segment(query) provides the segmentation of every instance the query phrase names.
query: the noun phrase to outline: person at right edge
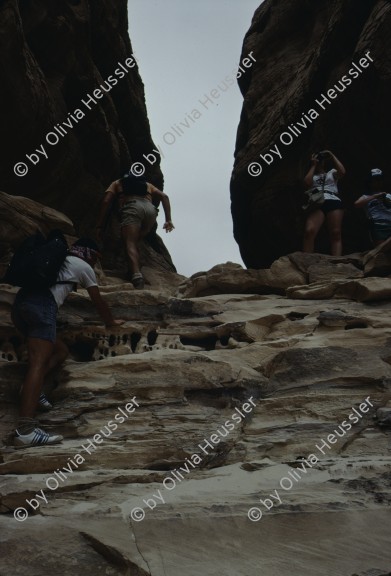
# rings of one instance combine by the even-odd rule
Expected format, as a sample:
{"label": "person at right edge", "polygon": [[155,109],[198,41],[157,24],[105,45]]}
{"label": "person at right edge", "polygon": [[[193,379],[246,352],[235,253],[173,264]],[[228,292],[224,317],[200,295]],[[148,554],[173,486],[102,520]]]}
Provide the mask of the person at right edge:
{"label": "person at right edge", "polygon": [[339,257],[342,253],[342,233],[341,235],[343,215],[342,203],[339,197],[338,184],[338,180],[344,176],[346,172],[343,165],[332,152],[326,150],[312,155],[311,166],[305,177],[304,182],[308,188],[316,188],[324,190],[324,202],[317,207],[307,217],[305,228],[303,244],[303,251],[309,253],[314,253],[314,248],[315,240],[322,225],[326,220],[331,246],[331,255]]}
{"label": "person at right edge", "polygon": [[391,195],[386,193],[385,189],[382,170],[375,168],[371,170],[367,183],[368,189],[368,193],[363,195],[355,201],[354,205],[358,208],[364,208],[370,225],[370,235],[372,243],[377,246],[387,240],[391,235]]}
{"label": "person at right edge", "polygon": [[140,268],[140,258],[138,244],[152,229],[156,223],[158,213],[157,206],[162,203],[165,216],[165,222],[162,228],[170,233],[174,228],[171,218],[171,208],[168,196],[150,183],[142,176],[135,176],[130,172],[123,177],[111,183],[107,189],[103,199],[97,225],[97,239],[102,242],[103,223],[106,221],[108,212],[114,200],[118,200],[121,231],[129,263],[130,280],[135,289],[144,289],[144,280]]}

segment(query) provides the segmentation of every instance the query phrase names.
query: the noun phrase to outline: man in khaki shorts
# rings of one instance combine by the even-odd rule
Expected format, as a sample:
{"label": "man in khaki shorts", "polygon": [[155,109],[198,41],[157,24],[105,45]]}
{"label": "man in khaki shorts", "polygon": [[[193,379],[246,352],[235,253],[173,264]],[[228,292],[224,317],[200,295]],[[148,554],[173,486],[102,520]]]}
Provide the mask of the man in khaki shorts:
{"label": "man in khaki shorts", "polygon": [[148,182],[141,176],[135,176],[130,172],[122,178],[111,183],[107,189],[102,204],[97,225],[97,237],[101,240],[103,224],[110,206],[115,198],[119,202],[121,231],[129,261],[130,277],[132,283],[136,289],[144,289],[144,280],[140,270],[138,243],[143,238],[151,231],[156,222],[158,212],[157,207],[161,201],[165,215],[165,221],[163,228],[170,233],[174,228],[171,218],[171,208],[169,199],[167,195]]}

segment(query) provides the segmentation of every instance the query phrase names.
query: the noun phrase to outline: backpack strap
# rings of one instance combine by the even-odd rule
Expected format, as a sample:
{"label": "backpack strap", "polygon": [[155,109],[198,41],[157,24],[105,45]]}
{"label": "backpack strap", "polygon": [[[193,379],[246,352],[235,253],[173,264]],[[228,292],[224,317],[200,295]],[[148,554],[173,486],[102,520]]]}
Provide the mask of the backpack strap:
{"label": "backpack strap", "polygon": [[67,284],[71,284],[73,287],[73,292],[77,292],[77,284],[76,282],[68,281],[59,281],[55,283],[54,286],[60,284],[64,285]]}

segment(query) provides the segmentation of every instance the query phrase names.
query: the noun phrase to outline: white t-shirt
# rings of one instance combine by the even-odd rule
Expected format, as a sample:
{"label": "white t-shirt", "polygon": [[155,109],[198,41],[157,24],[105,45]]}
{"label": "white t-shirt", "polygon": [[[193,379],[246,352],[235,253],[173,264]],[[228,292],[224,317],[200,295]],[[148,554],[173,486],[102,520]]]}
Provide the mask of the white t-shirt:
{"label": "white t-shirt", "polygon": [[325,200],[336,200],[340,201],[340,198],[338,196],[338,190],[337,181],[334,175],[338,172],[335,168],[326,173],[320,174],[314,174],[313,179],[313,186],[321,190],[324,189],[324,196]]}
{"label": "white t-shirt", "polygon": [[57,281],[68,281],[72,283],[66,284],[56,284],[50,288],[58,307],[62,305],[66,298],[73,289],[73,284],[79,284],[86,289],[98,285],[95,273],[92,267],[86,262],[80,258],[75,256],[67,256],[57,278]]}

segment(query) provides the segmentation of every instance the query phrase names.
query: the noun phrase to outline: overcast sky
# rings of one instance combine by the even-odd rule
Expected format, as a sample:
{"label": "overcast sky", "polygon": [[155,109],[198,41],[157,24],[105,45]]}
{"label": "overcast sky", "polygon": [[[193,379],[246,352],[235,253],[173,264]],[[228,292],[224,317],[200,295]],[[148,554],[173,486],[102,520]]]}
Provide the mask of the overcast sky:
{"label": "overcast sky", "polygon": [[[179,272],[187,276],[226,261],[242,262],[233,234],[230,207],[229,183],[233,165],[233,155],[242,102],[236,79],[224,92],[218,89],[219,83],[223,88],[226,77],[234,78],[234,71],[240,61],[243,39],[251,23],[252,16],[262,0],[129,0],[129,30],[133,48],[145,88],[146,100],[153,141],[160,147],[162,155],[161,167],[165,180],[165,192],[170,195],[173,222],[176,228],[171,234],[166,234],[161,228],[164,222],[162,211],[159,215],[159,230]],[[216,88],[221,96],[207,104],[205,96]]]}

